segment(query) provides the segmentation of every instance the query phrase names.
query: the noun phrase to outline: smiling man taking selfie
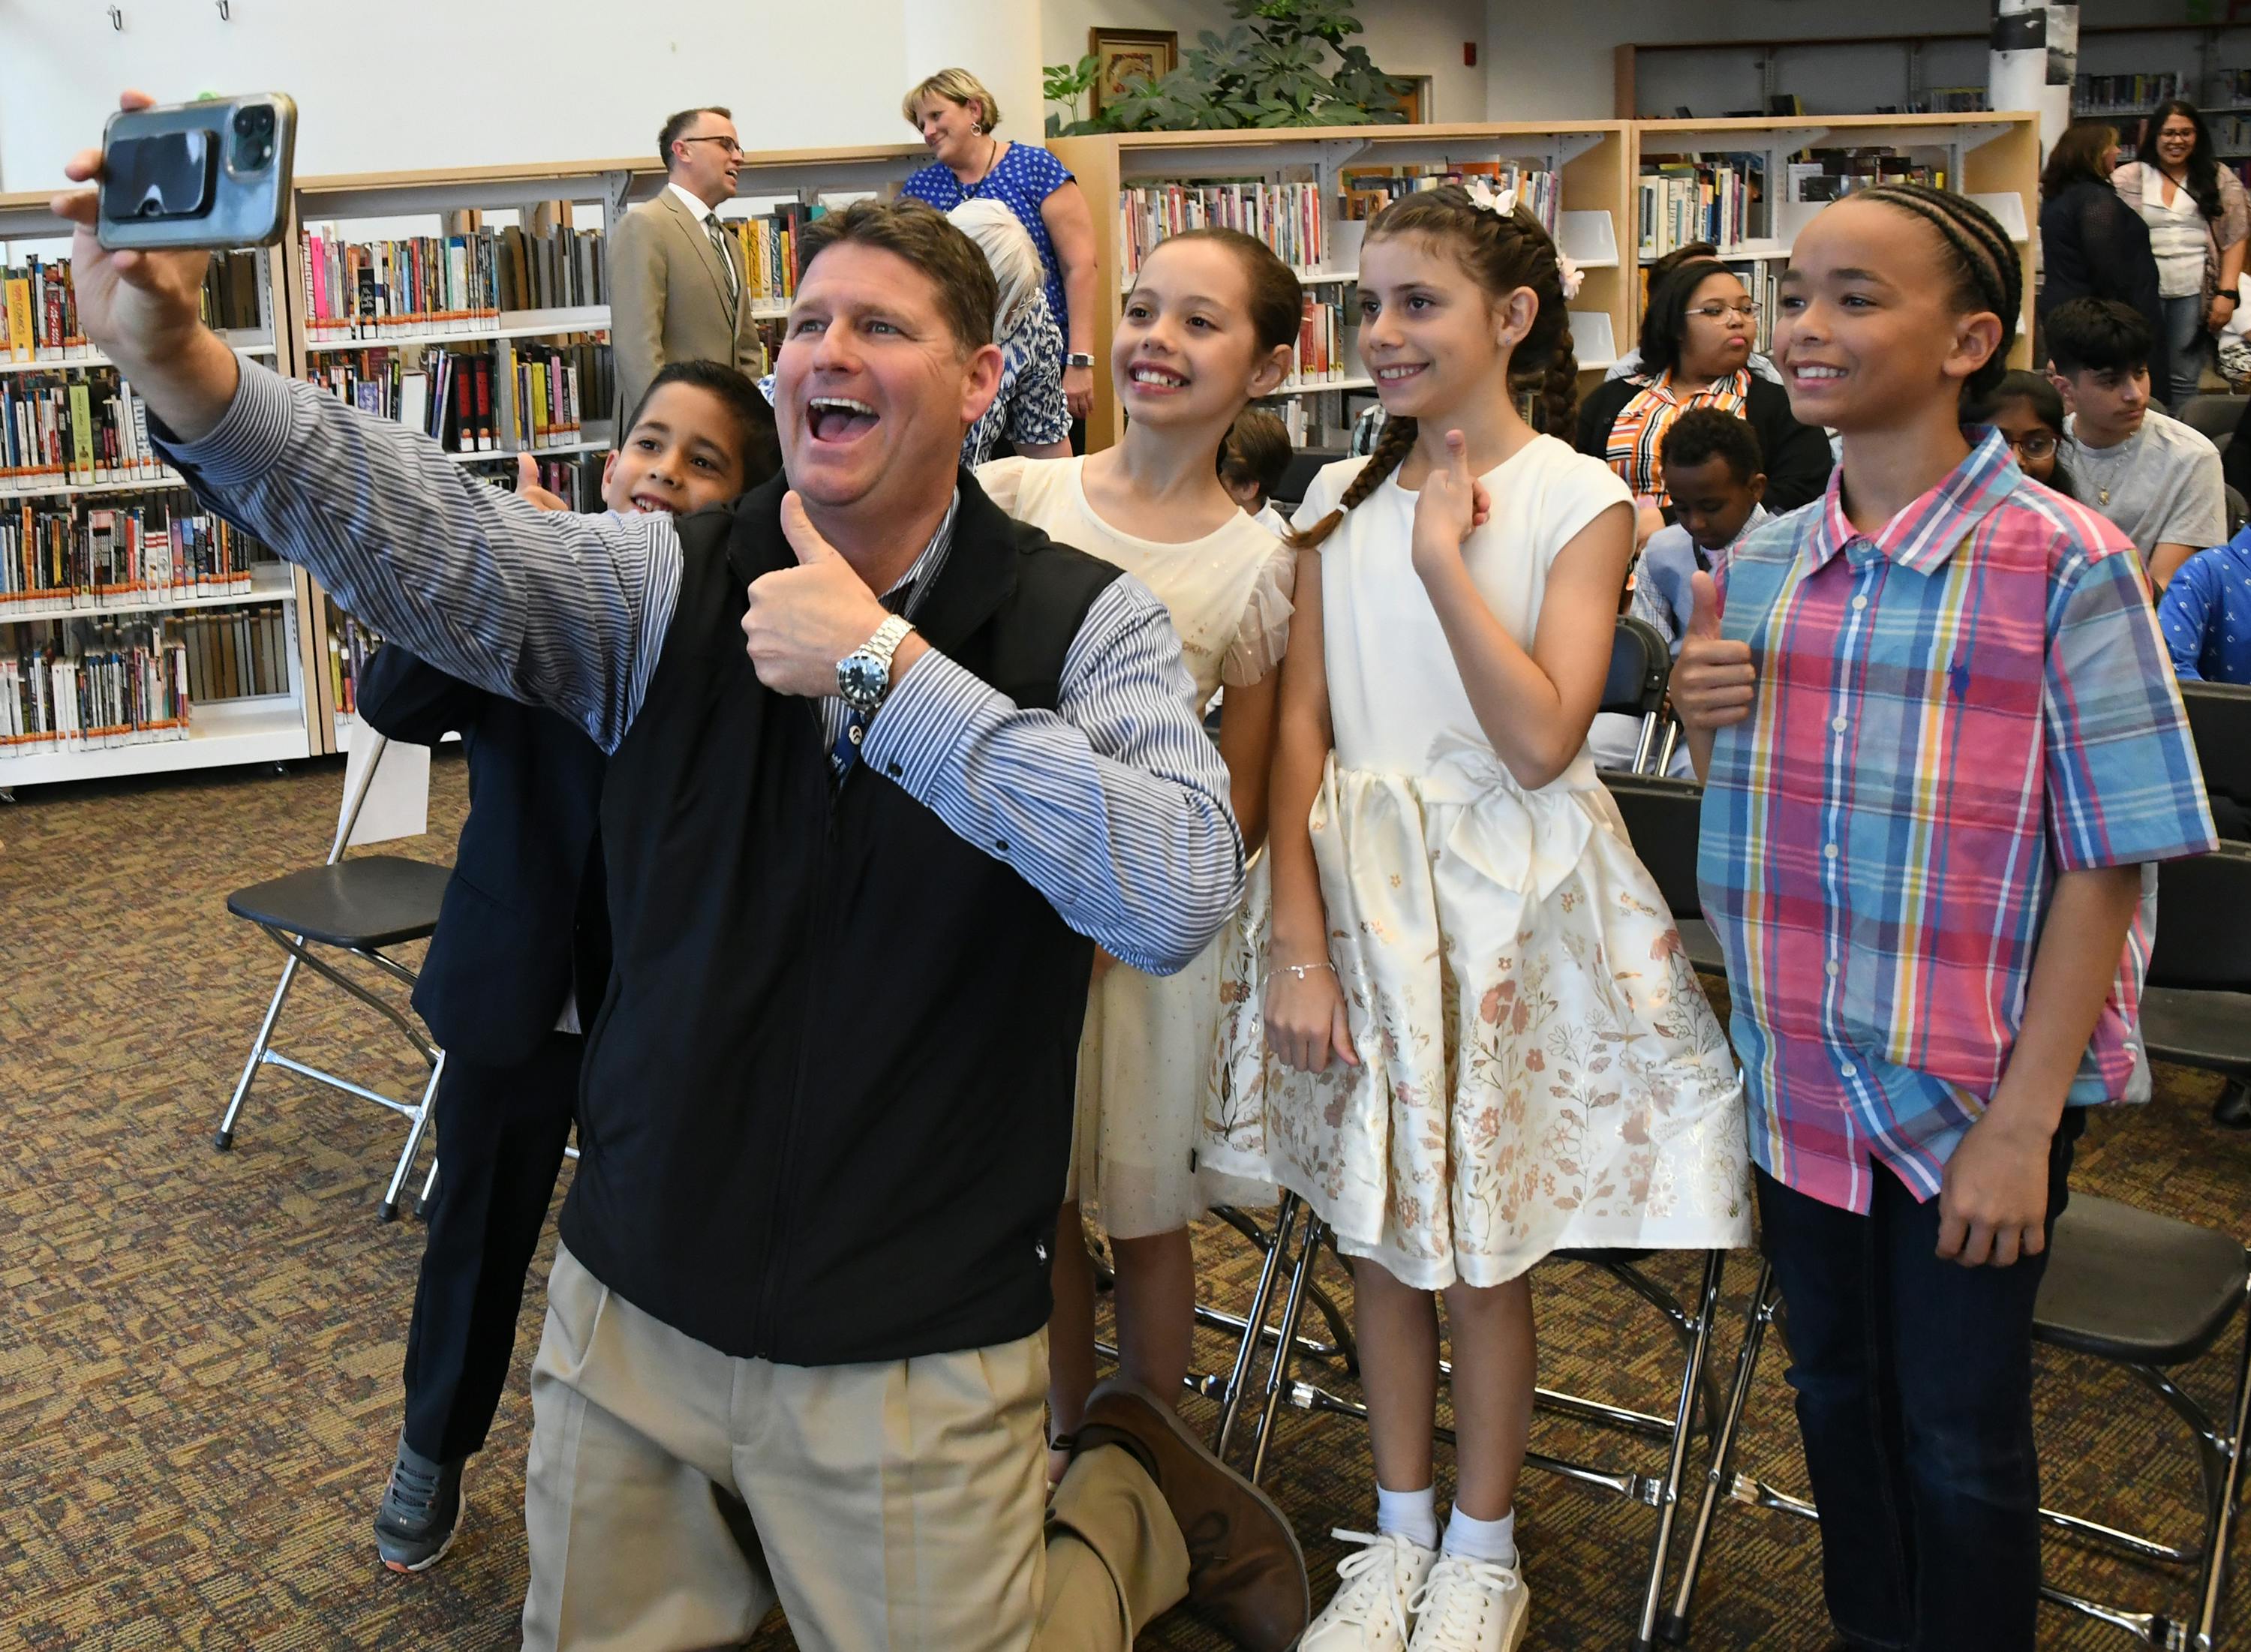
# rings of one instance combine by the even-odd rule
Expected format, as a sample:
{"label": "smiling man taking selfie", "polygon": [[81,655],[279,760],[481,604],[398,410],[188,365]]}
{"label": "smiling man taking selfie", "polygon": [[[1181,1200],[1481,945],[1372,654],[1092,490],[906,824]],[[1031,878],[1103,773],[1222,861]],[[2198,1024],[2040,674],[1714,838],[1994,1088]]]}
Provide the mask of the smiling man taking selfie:
{"label": "smiling man taking selfie", "polygon": [[1052,1229],[1070,1134],[1077,1045],[1094,946],[1160,973],[1193,959],[1231,909],[1243,874],[1223,767],[1191,715],[1179,642],[1162,606],[1136,581],[1008,520],[954,464],[961,437],[995,391],[993,277],[973,243],[925,207],[863,203],[810,226],[775,397],[786,474],[724,507],[675,518],[552,515],[481,485],[422,438],[239,359],[197,319],[203,255],[104,252],[90,192],[57,201],[81,227],[73,251],[82,327],[145,396],[166,456],[212,508],[314,570],[351,611],[455,677],[565,715],[610,755],[600,817],[615,964],[585,1054],[580,1166],[565,1208],[533,1386],[526,1645],[687,1649],[740,1642],[778,1598],[802,1645],[1126,1650],[1136,1629],[1185,1595],[1246,1647],[1286,1648],[1307,1617],[1303,1561],[1279,1512],[1190,1440],[1162,1402],[1119,1384],[1097,1393],[1052,1510],[1043,1513],[1042,1413]]}

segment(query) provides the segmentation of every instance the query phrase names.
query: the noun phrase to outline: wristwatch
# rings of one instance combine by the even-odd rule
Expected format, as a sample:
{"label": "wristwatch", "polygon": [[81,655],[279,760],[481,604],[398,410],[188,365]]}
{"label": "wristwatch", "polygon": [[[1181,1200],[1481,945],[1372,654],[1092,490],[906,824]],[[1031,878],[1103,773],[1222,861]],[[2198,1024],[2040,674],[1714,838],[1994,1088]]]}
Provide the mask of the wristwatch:
{"label": "wristwatch", "polygon": [[1067,369],[1092,368],[1094,364],[1094,358],[1091,354],[1084,352],[1071,352],[1066,356],[1064,363]]}
{"label": "wristwatch", "polygon": [[891,665],[898,646],[914,628],[904,618],[895,615],[886,619],[867,642],[836,663],[838,695],[851,710],[863,716],[872,716],[883,703],[891,688]]}

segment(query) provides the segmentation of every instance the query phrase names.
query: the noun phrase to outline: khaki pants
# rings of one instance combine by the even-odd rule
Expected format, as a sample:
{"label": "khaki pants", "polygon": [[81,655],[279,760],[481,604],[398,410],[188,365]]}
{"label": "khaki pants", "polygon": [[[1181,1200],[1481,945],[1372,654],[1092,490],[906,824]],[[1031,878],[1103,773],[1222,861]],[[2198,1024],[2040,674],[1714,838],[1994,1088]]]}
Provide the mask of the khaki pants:
{"label": "khaki pants", "polygon": [[935,1652],[1127,1652],[1137,1630],[1185,1594],[1186,1545],[1154,1483],[1126,1451],[1098,1448],[1078,1460],[1043,1515],[1045,1333],[1003,1346],[879,1365],[806,1368],[725,1356],[620,1300],[558,1247],[531,1387],[535,1421],[525,1487],[531,1579],[523,1613],[524,1646],[584,1652],[689,1652],[743,1642],[778,1600],[806,1652],[922,1649]]}

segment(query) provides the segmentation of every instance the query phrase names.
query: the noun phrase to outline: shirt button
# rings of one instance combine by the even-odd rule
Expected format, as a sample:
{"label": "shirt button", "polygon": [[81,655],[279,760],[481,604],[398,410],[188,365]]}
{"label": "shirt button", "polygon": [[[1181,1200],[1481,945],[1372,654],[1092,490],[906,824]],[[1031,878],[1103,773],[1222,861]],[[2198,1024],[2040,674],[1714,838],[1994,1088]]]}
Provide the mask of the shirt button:
{"label": "shirt button", "polygon": [[1839,1070],[1841,1076],[1847,1079],[1853,1077],[1856,1074],[1856,1067],[1851,1062],[1840,1063]]}
{"label": "shirt button", "polygon": [[1831,726],[1833,732],[1843,733],[1846,727],[1846,719],[1841,715],[1832,719]]}
{"label": "shirt button", "polygon": [[864,736],[864,730],[861,725],[855,723],[848,726],[848,737],[851,744],[856,747],[862,743]]}
{"label": "shirt button", "polygon": [[902,770],[900,764],[895,760],[886,765],[889,774],[895,778],[901,775]]}
{"label": "shirt button", "polygon": [[1832,842],[1825,845],[1823,852],[1825,858],[1833,860],[1839,855],[1839,846]]}
{"label": "shirt button", "polygon": [[1825,967],[1826,975],[1832,979],[1839,975],[1839,965],[1832,960],[1826,963]]}
{"label": "shirt button", "polygon": [[1852,599],[1851,605],[1853,610],[1858,611],[1864,610],[1868,603],[1866,595],[1855,595]]}

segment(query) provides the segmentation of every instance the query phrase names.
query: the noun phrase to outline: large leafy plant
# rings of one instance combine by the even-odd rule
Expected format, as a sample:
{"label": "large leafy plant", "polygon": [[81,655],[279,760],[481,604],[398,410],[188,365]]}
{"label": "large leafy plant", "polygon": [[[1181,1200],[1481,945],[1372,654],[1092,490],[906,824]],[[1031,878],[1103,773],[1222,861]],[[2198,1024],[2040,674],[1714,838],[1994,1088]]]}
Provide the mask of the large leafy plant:
{"label": "large leafy plant", "polygon": [[1385,74],[1350,37],[1363,31],[1351,0],[1228,0],[1236,23],[1224,35],[1204,30],[1175,69],[1153,81],[1138,80],[1091,118],[1075,118],[1098,71],[1095,58],[1044,67],[1045,96],[1073,117],[1050,111],[1046,124],[1049,136],[1120,131],[1221,129],[1391,123],[1405,118],[1396,106],[1410,83]]}

